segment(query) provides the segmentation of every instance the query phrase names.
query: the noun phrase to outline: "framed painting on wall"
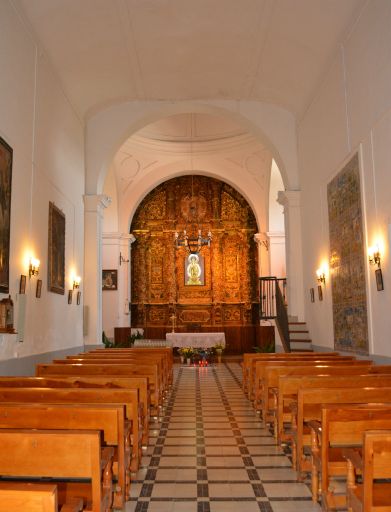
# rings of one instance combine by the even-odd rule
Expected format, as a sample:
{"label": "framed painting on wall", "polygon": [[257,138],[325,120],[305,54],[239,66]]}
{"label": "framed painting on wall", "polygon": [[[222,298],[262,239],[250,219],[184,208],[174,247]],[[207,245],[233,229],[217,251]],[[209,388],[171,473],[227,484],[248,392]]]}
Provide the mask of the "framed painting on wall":
{"label": "framed painting on wall", "polygon": [[12,168],[13,152],[12,148],[0,137],[0,218],[0,293],[9,293],[9,270],[10,236],[10,223],[11,201]]}
{"label": "framed painting on wall", "polygon": [[108,270],[102,270],[102,290],[117,290],[118,284],[118,273],[116,269],[110,269]]}
{"label": "framed painting on wall", "polygon": [[384,286],[382,274],[382,270],[380,268],[376,270],[375,271],[375,275],[376,281],[377,291],[382,291],[384,290]]}
{"label": "framed painting on wall", "polygon": [[64,295],[65,293],[65,214],[51,202],[49,202],[49,227],[48,232],[49,236],[48,241],[48,287],[49,291]]}

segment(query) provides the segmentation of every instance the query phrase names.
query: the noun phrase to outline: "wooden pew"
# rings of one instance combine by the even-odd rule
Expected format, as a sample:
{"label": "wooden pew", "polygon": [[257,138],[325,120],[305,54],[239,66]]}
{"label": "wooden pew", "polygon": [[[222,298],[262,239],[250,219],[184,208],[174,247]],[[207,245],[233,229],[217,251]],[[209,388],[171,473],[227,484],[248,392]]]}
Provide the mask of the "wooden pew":
{"label": "wooden pew", "polygon": [[[60,505],[75,497],[83,497],[84,512],[107,512],[111,510],[112,502],[112,468],[113,448],[101,448],[100,431],[56,430],[42,430],[2,429],[0,433],[0,475],[14,479],[27,478],[32,479],[53,478],[58,490],[58,498]],[[79,479],[89,479],[83,482]]]}
{"label": "wooden pew", "polygon": [[131,425],[125,421],[125,411],[124,406],[109,405],[71,404],[50,404],[0,403],[0,429],[51,429],[98,430],[102,432],[102,440],[105,446],[114,447],[114,463],[113,472],[117,481],[114,487],[114,498],[113,505],[121,510],[125,505],[125,500],[130,498]]}
{"label": "wooden pew", "polygon": [[[58,512],[57,497],[57,486],[50,484],[38,484],[26,483],[4,482],[0,482],[0,512]],[[73,512],[78,512],[83,509],[77,508]]]}
{"label": "wooden pew", "polygon": [[46,404],[50,403],[93,404],[117,404],[125,406],[126,419],[132,422],[132,451],[131,468],[133,472],[138,470],[141,457],[141,434],[139,414],[139,404],[138,391],[133,389],[85,388],[6,388],[4,387],[0,389],[0,403],[8,402],[39,403]]}
{"label": "wooden pew", "polygon": [[321,422],[314,421],[310,422],[312,446],[311,445],[312,467],[311,481],[313,501],[317,501],[321,474],[321,483],[320,494],[324,508],[328,510],[338,508],[346,508],[346,494],[336,493],[331,483],[331,477],[347,477],[347,464],[342,452],[344,448],[361,446],[363,435],[366,430],[383,429],[391,429],[391,404],[354,406],[350,405],[338,405],[333,404],[322,407],[322,413]]}
{"label": "wooden pew", "polygon": [[263,386],[266,369],[268,368],[277,366],[282,367],[289,367],[293,368],[306,366],[312,368],[324,366],[343,367],[351,366],[366,367],[372,365],[372,361],[364,361],[335,359],[331,361],[327,359],[325,360],[301,361],[300,362],[294,361],[281,361],[277,363],[273,361],[256,362],[255,366],[256,368],[256,375],[254,385],[254,399],[257,403],[263,395]]}
{"label": "wooden pew", "polygon": [[247,395],[250,400],[253,399],[256,374],[256,362],[265,362],[269,361],[274,362],[296,362],[322,360],[328,360],[333,361],[342,359],[346,361],[354,360],[355,356],[342,356],[333,354],[331,355],[326,355],[315,353],[304,355],[304,353],[295,353],[294,355],[290,354],[283,356],[276,357],[275,353],[267,356],[268,357],[256,358],[251,358],[247,366]]}
{"label": "wooden pew", "polygon": [[[351,512],[391,512],[391,484],[389,480],[391,479],[391,430],[383,431],[368,431],[364,433],[363,444],[363,452],[362,456],[355,450],[347,450],[345,454],[348,460],[348,510]],[[362,474],[362,483],[357,483],[355,477],[355,470]]]}
{"label": "wooden pew", "polygon": [[[245,394],[247,394],[248,390],[248,381],[250,373],[251,366],[253,361],[258,360],[264,360],[272,358],[272,357],[277,360],[283,360],[291,358],[293,360],[309,358],[313,358],[314,353],[302,352],[297,352],[293,353],[243,353],[243,360],[241,364],[242,368],[242,387]],[[339,355],[339,352],[315,352],[316,356],[319,357],[327,354],[330,356]]]}
{"label": "wooden pew", "polygon": [[104,365],[97,363],[88,365],[78,364],[40,364],[36,365],[36,376],[42,377],[63,376],[95,376],[118,377],[147,377],[150,391],[150,400],[153,411],[157,415],[159,408],[159,403],[161,399],[161,390],[156,365],[140,365],[128,364]]}
{"label": "wooden pew", "polygon": [[169,347],[132,347],[130,348],[117,348],[97,349],[87,352],[89,354],[96,354],[102,356],[109,354],[140,355],[148,356],[151,354],[158,354],[163,355],[165,363],[167,368],[168,380],[170,385],[172,384],[173,374],[173,349]]}
{"label": "wooden pew", "polygon": [[339,374],[339,368],[328,369],[324,375],[304,375],[300,372],[289,375],[279,375],[277,387],[275,392],[277,405],[275,424],[277,432],[277,437],[279,442],[290,441],[292,434],[289,428],[285,429],[284,422],[291,423],[292,421],[289,405],[293,400],[297,402],[297,397],[299,389],[336,388],[369,387],[391,387],[391,380],[389,375],[381,375],[365,374],[366,369],[358,373],[356,366],[344,371],[344,374]]}
{"label": "wooden pew", "polygon": [[160,387],[162,394],[168,390],[168,374],[164,364],[164,359],[160,356],[148,356],[126,355],[122,356],[116,354],[109,357],[95,356],[89,354],[85,354],[81,356],[69,356],[65,359],[59,360],[53,360],[53,364],[78,364],[76,363],[85,364],[108,364],[112,365],[117,364],[129,364],[153,366],[156,365],[158,369],[158,376],[160,383]]}
{"label": "wooden pew", "polygon": [[61,387],[76,387],[85,388],[92,387],[125,388],[138,390],[141,409],[142,431],[142,444],[148,445],[149,433],[150,407],[150,394],[148,388],[148,378],[144,377],[116,377],[94,376],[80,376],[66,375],[64,376],[54,376],[49,378],[41,377],[6,377],[0,376],[0,387],[52,387],[56,388]]}
{"label": "wooden pew", "polygon": [[359,388],[335,388],[331,388],[309,389],[299,389],[296,409],[293,416],[292,437],[292,458],[296,463],[296,467],[300,477],[303,473],[311,471],[311,466],[310,459],[306,459],[305,448],[310,449],[311,444],[310,433],[308,423],[313,420],[320,420],[322,404],[342,403],[346,404],[391,402],[391,387],[380,387],[376,388],[372,387]]}

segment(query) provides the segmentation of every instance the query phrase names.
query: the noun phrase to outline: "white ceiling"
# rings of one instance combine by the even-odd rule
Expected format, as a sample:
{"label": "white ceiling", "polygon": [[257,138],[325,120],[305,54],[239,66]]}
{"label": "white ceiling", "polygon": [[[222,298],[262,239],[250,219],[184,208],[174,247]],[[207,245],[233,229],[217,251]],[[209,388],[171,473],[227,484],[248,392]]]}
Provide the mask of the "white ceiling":
{"label": "white ceiling", "polygon": [[136,100],[253,99],[279,104],[300,116],[306,108],[317,85],[325,72],[338,45],[355,19],[365,0],[13,0],[39,40],[61,80],[65,91],[81,115],[85,116],[113,102]]}

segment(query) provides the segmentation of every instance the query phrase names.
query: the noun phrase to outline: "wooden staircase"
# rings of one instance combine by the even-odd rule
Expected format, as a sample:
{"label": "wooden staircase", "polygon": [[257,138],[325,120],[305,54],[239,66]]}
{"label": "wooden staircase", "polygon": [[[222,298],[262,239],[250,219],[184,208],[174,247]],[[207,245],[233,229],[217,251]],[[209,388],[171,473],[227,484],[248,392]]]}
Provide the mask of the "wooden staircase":
{"label": "wooden staircase", "polygon": [[309,332],[307,328],[306,322],[292,321],[290,318],[289,323],[289,332],[291,352],[313,352],[312,341],[309,335]]}

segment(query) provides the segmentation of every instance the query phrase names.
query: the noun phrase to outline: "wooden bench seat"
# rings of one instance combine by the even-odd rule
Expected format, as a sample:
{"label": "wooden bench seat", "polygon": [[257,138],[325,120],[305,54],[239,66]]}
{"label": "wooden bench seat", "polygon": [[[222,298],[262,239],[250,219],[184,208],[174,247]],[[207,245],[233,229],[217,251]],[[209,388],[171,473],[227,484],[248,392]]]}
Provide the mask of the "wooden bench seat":
{"label": "wooden bench seat", "polygon": [[[276,419],[277,404],[276,399],[278,395],[279,378],[283,376],[297,376],[334,375],[357,375],[367,373],[366,366],[363,369],[362,365],[354,365],[349,363],[333,365],[328,362],[320,364],[308,364],[301,366],[292,365],[278,366],[273,365],[262,367],[258,369],[259,381],[254,402],[255,409],[261,411],[261,416],[265,421],[274,423]],[[275,431],[276,435],[278,430],[276,427]]]}
{"label": "wooden bench seat", "polygon": [[256,362],[256,375],[254,383],[254,405],[259,408],[259,405],[262,400],[264,391],[263,386],[265,379],[265,373],[268,368],[279,367],[281,368],[280,372],[283,372],[282,368],[293,368],[291,369],[300,368],[304,373],[304,368],[306,367],[310,368],[309,373],[311,373],[311,368],[318,369],[313,373],[317,373],[321,368],[336,367],[341,367],[345,368],[350,367],[355,367],[359,368],[356,372],[360,372],[360,368],[367,367],[372,365],[372,361],[345,360],[337,359],[332,361],[328,360],[319,360],[295,362],[289,361],[281,361],[277,364],[275,361]]}
{"label": "wooden bench seat", "polygon": [[122,364],[130,364],[148,366],[157,365],[157,373],[160,384],[161,394],[163,398],[164,392],[168,390],[168,375],[165,367],[163,358],[160,356],[147,356],[127,355],[123,356],[119,355],[105,356],[106,357],[87,354],[80,356],[69,356],[65,359],[57,360],[58,359],[53,360],[53,364],[107,364],[111,365]]}
{"label": "wooden bench seat", "polygon": [[332,361],[341,360],[348,361],[355,360],[354,356],[318,355],[314,356],[313,354],[305,356],[301,355],[296,356],[296,355],[288,357],[278,357],[278,358],[273,355],[259,359],[260,358],[254,358],[250,360],[248,367],[247,390],[247,395],[250,400],[254,399],[254,394],[256,378],[256,365],[258,362],[263,363],[271,362],[276,364],[289,362],[293,364],[301,364],[301,362],[314,361]]}
{"label": "wooden bench seat", "polygon": [[141,418],[143,427],[142,442],[144,445],[148,445],[149,433],[150,409],[150,393],[148,387],[148,377],[126,377],[74,376],[55,376],[47,378],[43,377],[4,377],[0,376],[0,387],[51,387],[55,388],[62,387],[71,387],[90,388],[98,387],[138,389],[139,394],[139,398],[141,410]]}
{"label": "wooden bench seat", "polygon": [[[345,451],[348,462],[348,510],[351,512],[391,512],[391,506],[391,430],[384,431],[365,431],[363,438],[363,444],[362,455],[355,450],[350,449]],[[362,475],[362,483],[357,482],[355,476],[355,470]]]}
{"label": "wooden bench seat", "polygon": [[[309,358],[314,358],[314,353],[302,352],[296,352],[294,353],[243,353],[243,360],[241,364],[242,368],[242,387],[245,394],[249,393],[248,392],[248,383],[252,365],[253,361],[258,360],[264,360],[273,358],[278,361],[279,360],[301,360]],[[332,356],[339,355],[339,352],[316,352],[315,355],[318,357],[325,355]]]}
{"label": "wooden bench seat", "polygon": [[299,478],[303,473],[311,471],[311,458],[306,456],[306,451],[310,452],[311,442],[310,431],[308,423],[314,420],[321,420],[321,412],[323,404],[336,404],[340,403],[347,404],[391,402],[391,387],[361,387],[357,388],[336,388],[306,389],[299,389],[297,403],[293,405],[292,446],[292,457],[293,463],[296,463],[296,468],[299,473]]}
{"label": "wooden bench seat", "polygon": [[131,431],[131,426],[125,419],[125,411],[124,406],[79,404],[42,404],[0,403],[0,429],[8,428],[21,429],[55,429],[98,430],[102,432],[102,440],[103,444],[114,448],[114,457],[113,472],[116,481],[114,485],[114,499],[113,503],[115,507],[121,509],[125,506],[125,502],[130,496]]}
{"label": "wooden bench seat", "polygon": [[299,374],[285,375],[280,375],[278,379],[278,383],[274,393],[277,405],[275,421],[275,427],[277,431],[277,437],[279,442],[290,441],[291,437],[291,427],[292,419],[290,405],[293,401],[297,401],[297,397],[299,389],[336,388],[375,387],[391,387],[391,382],[390,375],[377,375],[362,373],[367,370],[356,372],[357,368],[353,367],[347,370],[343,369],[344,375],[339,374],[339,369],[328,369],[324,375],[304,375],[299,372]]}
{"label": "wooden bench seat", "polygon": [[113,404],[125,406],[126,419],[131,421],[132,431],[131,439],[132,449],[131,470],[137,472],[141,458],[141,441],[142,427],[139,415],[139,404],[138,391],[134,389],[88,388],[8,388],[2,387],[0,390],[0,403],[10,402],[35,403],[47,404],[52,403],[83,404]]}
{"label": "wooden bench seat", "polygon": [[87,512],[107,512],[111,510],[113,497],[112,486],[112,474],[113,448],[106,447],[102,449],[100,439],[101,435],[100,431],[58,430],[41,430],[1,429],[0,434],[0,475],[14,480],[51,478],[57,487],[59,504],[67,503],[71,498],[78,497],[83,499],[83,510]]}
{"label": "wooden bench seat", "polygon": [[[58,512],[57,487],[51,484],[38,484],[26,483],[4,482],[0,482],[0,512]],[[74,512],[78,512],[83,509],[79,507],[74,509]]]}
{"label": "wooden bench seat", "polygon": [[334,492],[334,488],[331,484],[331,477],[347,477],[347,464],[342,452],[344,448],[355,447],[361,447],[363,435],[366,430],[381,429],[391,429],[391,404],[354,406],[329,404],[322,407],[322,416],[320,422],[310,422],[311,431],[311,482],[313,501],[318,501],[319,482],[321,481],[320,494],[324,508],[328,510],[339,508],[346,508],[346,494]]}
{"label": "wooden bench seat", "polygon": [[40,377],[77,376],[83,377],[86,376],[126,377],[147,377],[150,391],[150,402],[154,414],[158,413],[161,400],[161,390],[156,365],[151,365],[147,366],[143,365],[127,364],[109,365],[97,363],[84,365],[76,364],[40,364],[36,365],[36,376]]}

